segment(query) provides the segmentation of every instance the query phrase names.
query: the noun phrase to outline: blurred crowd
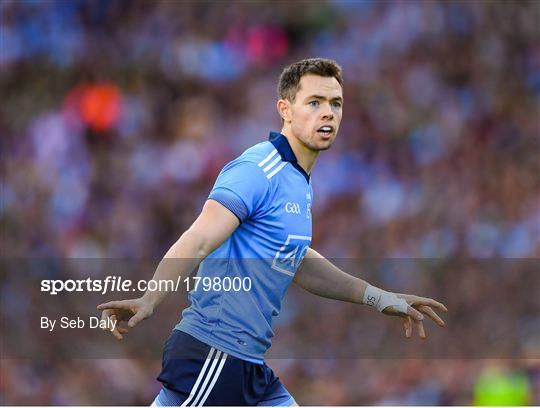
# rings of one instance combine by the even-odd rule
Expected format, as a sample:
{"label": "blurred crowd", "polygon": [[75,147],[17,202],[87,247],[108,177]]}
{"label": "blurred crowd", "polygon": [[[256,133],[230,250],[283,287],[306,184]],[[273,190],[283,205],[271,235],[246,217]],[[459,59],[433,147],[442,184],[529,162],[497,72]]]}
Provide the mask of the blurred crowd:
{"label": "blurred crowd", "polygon": [[[61,0],[0,1],[0,129],[1,171],[0,208],[2,257],[18,258],[159,258],[195,218],[223,164],[281,127],[275,107],[277,78],[285,64],[313,55],[335,59],[344,68],[345,86],[344,118],[335,145],[320,156],[311,177],[314,189],[314,248],[330,258],[493,258],[538,258],[540,254],[540,215],[539,120],[540,74],[539,7],[536,1],[320,1],[314,2]],[[400,404],[540,404],[539,360],[500,361],[428,360],[325,360],[276,360],[273,365],[299,403],[317,405]],[[113,360],[38,362],[2,359],[0,375],[1,404],[65,404],[148,405],[158,390],[159,361]],[[289,337],[303,336],[297,320],[285,326]],[[519,274],[505,281],[520,298]],[[482,285],[470,285],[468,295],[482,300]],[[401,279],[408,289],[415,288],[414,273]],[[317,323],[331,328],[333,316],[330,312]],[[17,297],[11,295],[2,308],[17,307]],[[437,294],[444,298],[466,295],[450,293],[442,287]],[[383,271],[373,281],[385,282]]]}

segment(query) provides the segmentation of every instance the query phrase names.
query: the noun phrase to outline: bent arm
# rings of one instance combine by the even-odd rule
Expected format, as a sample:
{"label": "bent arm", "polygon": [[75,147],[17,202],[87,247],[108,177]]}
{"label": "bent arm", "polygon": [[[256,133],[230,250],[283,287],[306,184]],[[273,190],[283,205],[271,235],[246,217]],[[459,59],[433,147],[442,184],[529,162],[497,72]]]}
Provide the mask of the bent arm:
{"label": "bent arm", "polygon": [[[163,280],[175,280],[180,276],[188,276],[199,264],[205,258],[228,238],[240,224],[238,219],[232,212],[216,201],[210,199],[206,201],[200,215],[196,220],[169,249],[155,271],[152,280],[156,281]],[[169,292],[165,291],[148,291],[143,295],[142,300],[149,302],[153,308],[163,301]]]}
{"label": "bent arm", "polygon": [[354,303],[363,304],[364,293],[368,283],[361,279],[352,276],[344,272],[329,261],[313,249],[309,248],[303,261],[300,267],[295,274],[294,282],[306,290],[316,295],[328,298]]}

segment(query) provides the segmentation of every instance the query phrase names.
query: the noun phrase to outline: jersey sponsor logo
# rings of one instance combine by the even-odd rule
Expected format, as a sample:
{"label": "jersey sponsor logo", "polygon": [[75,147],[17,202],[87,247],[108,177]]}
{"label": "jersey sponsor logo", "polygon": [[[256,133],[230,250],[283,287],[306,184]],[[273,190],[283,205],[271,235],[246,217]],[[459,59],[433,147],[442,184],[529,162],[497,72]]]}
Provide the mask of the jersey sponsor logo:
{"label": "jersey sponsor logo", "polygon": [[276,254],[272,263],[272,269],[288,275],[293,276],[304,257],[311,242],[311,237],[306,236],[294,235],[289,234],[285,243]]}
{"label": "jersey sponsor logo", "polygon": [[300,215],[301,214],[300,205],[297,203],[291,202],[287,202],[285,205],[285,211],[288,213],[296,214]]}

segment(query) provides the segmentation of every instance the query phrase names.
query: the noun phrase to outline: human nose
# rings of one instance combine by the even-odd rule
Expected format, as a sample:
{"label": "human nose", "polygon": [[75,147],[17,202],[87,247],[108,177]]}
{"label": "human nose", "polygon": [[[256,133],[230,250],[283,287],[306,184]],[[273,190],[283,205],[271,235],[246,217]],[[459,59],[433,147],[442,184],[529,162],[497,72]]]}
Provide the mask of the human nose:
{"label": "human nose", "polygon": [[322,119],[325,120],[332,120],[334,117],[334,115],[331,107],[330,104],[324,104],[324,109],[322,113]]}

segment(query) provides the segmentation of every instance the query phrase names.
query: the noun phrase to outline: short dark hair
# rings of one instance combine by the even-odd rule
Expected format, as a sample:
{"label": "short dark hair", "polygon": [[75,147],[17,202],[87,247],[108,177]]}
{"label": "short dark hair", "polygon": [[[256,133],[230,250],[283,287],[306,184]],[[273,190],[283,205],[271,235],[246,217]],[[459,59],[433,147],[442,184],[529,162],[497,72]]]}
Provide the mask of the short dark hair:
{"label": "short dark hair", "polygon": [[335,60],[320,58],[311,58],[309,59],[304,59],[289,65],[284,68],[280,76],[277,89],[278,97],[281,99],[287,99],[292,102],[294,102],[296,94],[298,91],[301,77],[307,74],[312,74],[324,77],[334,77],[343,89],[342,69]]}

